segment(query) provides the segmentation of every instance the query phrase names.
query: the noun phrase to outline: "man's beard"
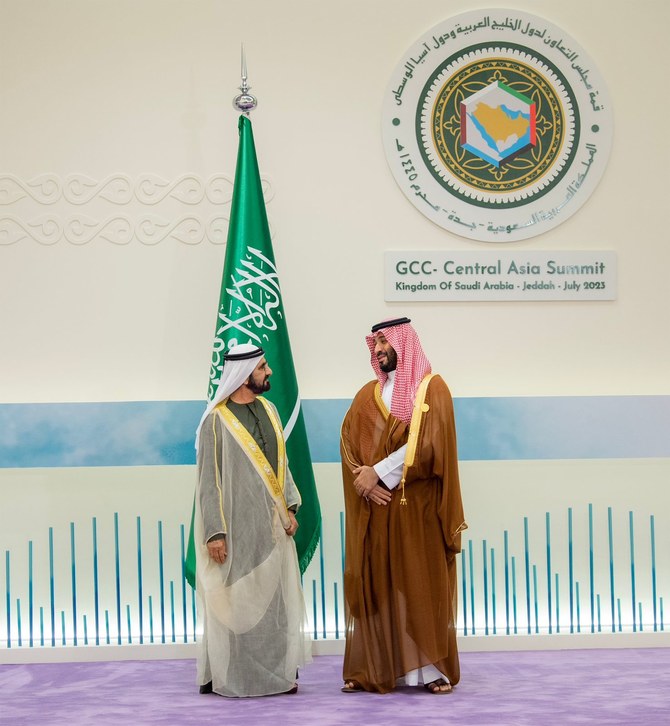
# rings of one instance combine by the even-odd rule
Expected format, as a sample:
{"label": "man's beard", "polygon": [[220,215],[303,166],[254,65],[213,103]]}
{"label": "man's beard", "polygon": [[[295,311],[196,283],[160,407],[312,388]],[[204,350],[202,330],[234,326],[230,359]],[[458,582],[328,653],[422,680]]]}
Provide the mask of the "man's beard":
{"label": "man's beard", "polygon": [[386,362],[383,363],[379,361],[380,368],[383,372],[387,373],[395,370],[397,366],[397,355],[394,349],[390,348],[386,354]]}
{"label": "man's beard", "polygon": [[258,395],[270,390],[271,386],[268,377],[260,384],[256,383],[252,378],[246,385],[254,394]]}

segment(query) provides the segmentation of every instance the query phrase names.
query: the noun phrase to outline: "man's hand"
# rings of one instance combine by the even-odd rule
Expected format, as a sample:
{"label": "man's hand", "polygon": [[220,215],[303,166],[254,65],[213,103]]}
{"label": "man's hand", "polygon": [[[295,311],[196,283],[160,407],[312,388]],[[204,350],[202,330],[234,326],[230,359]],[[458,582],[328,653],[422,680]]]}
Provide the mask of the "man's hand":
{"label": "man's hand", "polygon": [[227,547],[225,539],[217,539],[207,543],[207,546],[210,558],[218,564],[222,564],[225,562],[227,555]]}
{"label": "man's hand", "polygon": [[392,492],[386,488],[378,484],[373,489],[365,498],[377,504],[385,506],[391,500],[392,496]]}
{"label": "man's hand", "polygon": [[353,483],[357,493],[361,496],[378,504],[385,504],[391,500],[391,492],[379,485],[379,479],[377,474],[373,467],[367,466],[361,466],[354,469],[353,473],[356,477]]}
{"label": "man's hand", "polygon": [[294,513],[292,510],[288,510],[288,514],[290,522],[289,526],[285,528],[285,532],[286,532],[288,536],[293,536],[297,530],[299,525],[296,518]]}

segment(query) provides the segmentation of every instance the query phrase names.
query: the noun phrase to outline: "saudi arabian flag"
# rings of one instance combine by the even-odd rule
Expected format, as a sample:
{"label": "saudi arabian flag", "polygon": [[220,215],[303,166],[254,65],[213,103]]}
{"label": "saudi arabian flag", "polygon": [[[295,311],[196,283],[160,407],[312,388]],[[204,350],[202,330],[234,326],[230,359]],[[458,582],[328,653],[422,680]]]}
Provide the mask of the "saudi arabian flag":
{"label": "saudi arabian flag", "polygon": [[[250,120],[244,116],[239,116],[239,144],[230,219],[209,382],[208,401],[214,397],[221,376],[224,352],[235,345],[250,342],[262,347],[273,373],[271,390],[265,395],[278,409],[284,429],[289,465],[302,497],[302,504],[297,515],[299,526],[295,538],[301,573],[305,571],[315,551],[320,535],[321,516],[282,301],[278,275],[275,263]],[[192,523],[185,565],[186,578],[193,587],[195,579],[195,551]]]}

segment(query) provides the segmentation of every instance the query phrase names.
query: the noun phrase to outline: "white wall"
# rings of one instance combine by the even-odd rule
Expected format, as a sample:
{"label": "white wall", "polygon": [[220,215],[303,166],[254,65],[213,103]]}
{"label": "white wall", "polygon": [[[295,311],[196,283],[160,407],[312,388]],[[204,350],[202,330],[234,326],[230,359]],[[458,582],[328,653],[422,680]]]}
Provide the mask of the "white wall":
{"label": "white wall", "polygon": [[[665,177],[670,157],[666,119],[666,31],[670,24],[670,5],[664,0],[519,1],[513,5],[561,26],[587,50],[606,79],[614,105],[615,137],[608,168],[598,188],[581,210],[549,233],[505,247],[511,250],[613,250],[618,255],[619,299],[609,302],[387,304],[382,301],[384,250],[487,250],[491,246],[459,238],[425,220],[403,196],[386,165],[381,139],[381,104],[390,73],[407,47],[435,23],[480,4],[431,0],[343,0],[330,4],[304,0],[115,0],[0,0],[0,371],[0,403],[204,400],[224,254],[225,218],[237,146],[237,115],[230,104],[239,84],[240,42],[245,42],[250,82],[260,104],[252,118],[261,171],[268,185],[268,209],[302,396],[311,399],[348,398],[371,375],[363,339],[371,323],[394,313],[412,316],[435,369],[445,376],[455,397],[670,395],[670,291]],[[35,543],[35,575],[44,578],[48,528],[55,528],[60,563],[57,614],[68,608],[69,525],[75,521],[86,572],[92,516],[100,519],[101,543],[110,541],[111,515],[119,510],[128,546],[124,600],[135,604],[133,530],[136,516],[146,516],[147,566],[155,600],[156,519],[170,528],[170,578],[180,576],[176,529],[187,521],[192,483],[192,467],[100,468],[94,472],[84,469],[6,469],[0,472],[2,550],[12,553],[12,598],[27,602],[28,541]],[[565,578],[565,512],[573,506],[581,544],[580,579],[585,579],[584,518],[589,502],[598,507],[599,553],[607,552],[601,519],[608,506],[615,507],[622,598],[626,599],[626,517],[635,507],[640,569],[649,572],[648,521],[656,513],[659,561],[667,550],[667,497],[661,492],[670,460],[588,462],[467,462],[461,471],[472,542],[500,548],[501,533],[508,528],[518,558],[524,516],[531,518],[534,553],[540,566],[546,511],[556,523],[557,569]],[[340,490],[337,464],[315,466],[324,513],[329,602],[338,575]],[[649,624],[649,583],[641,579],[638,592]],[[91,602],[90,583],[82,586],[79,618]],[[659,562],[659,588],[667,592],[670,570]],[[607,563],[600,563],[597,585],[605,598]],[[145,177],[166,183],[164,192],[141,185]],[[106,580],[106,607],[113,613],[115,594]],[[50,179],[67,192],[53,199]],[[306,577],[320,579],[317,559]],[[89,191],[72,183],[88,177]],[[187,196],[193,189],[203,198],[195,203]],[[42,578],[41,602],[49,602]]]}
{"label": "white wall", "polygon": [[[245,42],[250,81],[260,105],[252,116],[261,169],[275,192],[269,211],[302,394],[307,398],[348,397],[370,373],[361,340],[371,322],[396,311],[413,317],[436,369],[444,374],[456,396],[623,394],[667,394],[670,386],[669,287],[666,282],[670,253],[663,216],[666,205],[665,175],[670,155],[664,111],[666,31],[670,8],[666,0],[525,1],[514,5],[560,25],[586,48],[608,82],[615,113],[615,140],[606,175],[586,205],[565,223],[537,238],[509,245],[509,249],[613,249],[619,258],[619,296],[615,302],[384,304],[381,254],[388,249],[485,249],[488,245],[459,238],[425,220],[405,199],[387,168],[380,137],[380,105],[392,68],[412,41],[437,22],[478,4],[429,0],[344,0],[333,5],[306,0],[241,2],[153,0],[107,2],[76,0],[2,0],[0,7],[0,170],[25,184],[46,173],[66,182],[72,174],[84,174],[99,184],[117,174],[133,186],[146,173],[173,182],[188,174],[203,182],[217,172],[233,176],[237,141],[236,114],[230,103],[239,83],[240,42]],[[123,245],[104,240],[111,227],[86,244],[41,244],[28,237],[0,248],[1,402],[203,399],[225,246],[205,241],[190,245],[186,224],[153,247],[134,239]],[[92,202],[45,204],[28,197],[0,209],[24,224],[52,214],[64,222],[81,213],[98,224],[119,215],[135,223],[148,214],[171,222],[190,215],[203,223],[226,208],[206,201],[190,206],[169,197],[158,204],[113,203],[97,195]],[[17,226],[6,223],[4,241],[17,234]]]}

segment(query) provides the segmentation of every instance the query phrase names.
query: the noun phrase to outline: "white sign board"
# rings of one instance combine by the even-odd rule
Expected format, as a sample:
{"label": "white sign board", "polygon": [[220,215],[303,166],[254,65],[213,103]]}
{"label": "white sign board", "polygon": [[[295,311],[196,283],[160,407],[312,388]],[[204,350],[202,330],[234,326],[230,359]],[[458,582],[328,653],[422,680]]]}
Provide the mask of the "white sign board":
{"label": "white sign board", "polygon": [[385,256],[385,301],[507,301],[580,300],[592,301],[616,299],[617,273],[616,253],[609,251],[529,251],[503,252],[451,251],[436,250],[432,251],[386,251]]}

